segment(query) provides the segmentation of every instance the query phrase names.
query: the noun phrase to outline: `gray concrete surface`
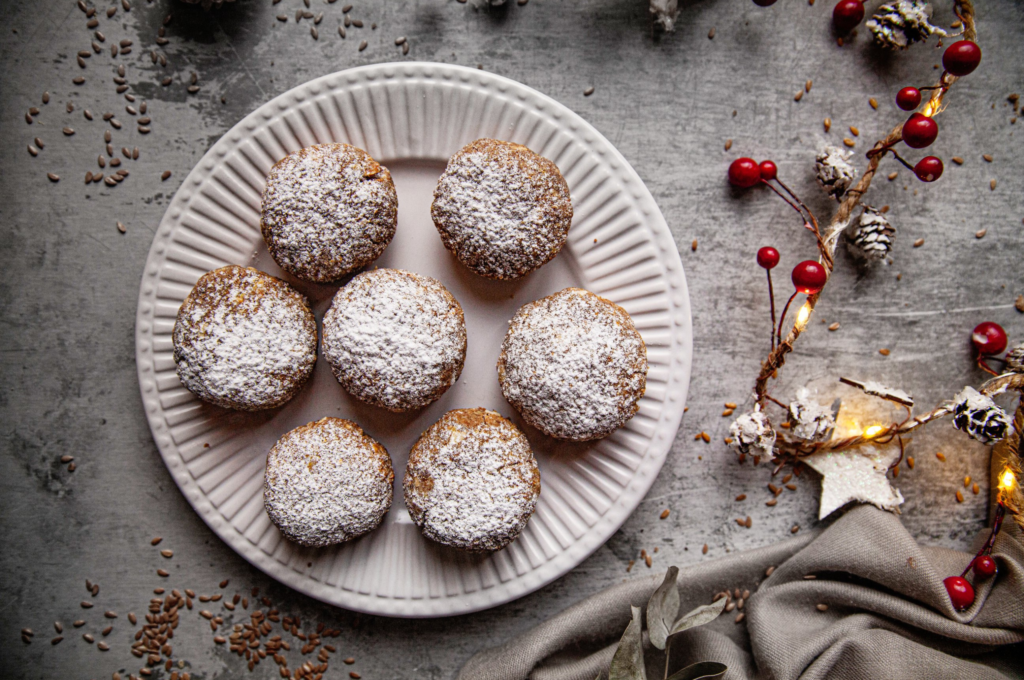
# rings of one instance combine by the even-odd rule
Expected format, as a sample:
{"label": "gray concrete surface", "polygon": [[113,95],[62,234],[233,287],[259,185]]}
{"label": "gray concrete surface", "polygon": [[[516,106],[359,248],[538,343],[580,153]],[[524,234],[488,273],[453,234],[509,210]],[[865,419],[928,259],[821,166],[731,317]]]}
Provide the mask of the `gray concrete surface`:
{"label": "gray concrete surface", "polygon": [[[784,539],[792,526],[815,527],[819,484],[811,472],[768,509],[767,468],[739,464],[724,446],[723,402],[744,402],[766,346],[767,316],[763,274],[752,262],[757,247],[772,243],[784,253],[778,288],[787,291],[786,271],[797,261],[814,255],[813,245],[786,206],[763,191],[732,192],[725,183],[726,165],[737,154],[777,160],[783,177],[824,217],[832,207],[813,184],[812,155],[826,138],[837,144],[856,125],[858,153],[899,119],[893,97],[901,85],[931,83],[941,52],[933,44],[886,56],[870,46],[864,29],[851,46],[837,47],[829,29],[830,1],[783,0],[765,10],[746,0],[683,1],[677,34],[653,36],[643,0],[538,1],[492,9],[446,0],[358,1],[351,14],[367,24],[341,41],[336,32],[344,4],[312,0],[312,11],[326,14],[313,41],[309,21],[293,21],[302,0],[244,0],[210,13],[169,0],[132,0],[133,9],[99,21],[108,42],[80,70],[75,55],[91,43],[85,19],[72,0],[4,1],[0,34],[0,363],[0,676],[7,678],[108,678],[119,668],[137,672],[124,613],[143,610],[157,583],[215,593],[220,579],[231,578],[227,592],[259,586],[281,611],[343,631],[334,643],[364,678],[449,678],[470,654],[511,637],[602,587],[648,572],[625,567],[643,549],[659,548],[654,568],[703,560]],[[247,565],[205,527],[171,481],[150,437],[136,385],[133,332],[138,282],[156,224],[182,178],[217,138],[255,106],[305,80],[351,66],[405,58],[475,65],[524,82],[577,110],[615,143],[647,182],[677,238],[692,294],[695,358],[689,406],[673,450],[648,498],[610,542],[568,575],[529,597],[483,613],[438,621],[390,620],[336,610],[289,591]],[[977,3],[983,66],[952,93],[933,152],[947,160],[945,177],[925,186],[888,160],[884,171],[901,170],[896,181],[877,181],[869,202],[889,206],[899,235],[892,265],[862,272],[844,254],[812,324],[782,376],[775,393],[785,397],[807,381],[831,391],[836,377],[875,378],[905,388],[927,406],[985,378],[968,355],[968,330],[985,318],[1001,322],[1016,341],[1024,340],[1024,318],[1012,305],[1024,288],[1023,121],[1013,126],[1007,95],[1024,90],[1024,5],[1006,0]],[[899,477],[905,525],[926,543],[965,548],[985,526],[988,452],[939,423],[916,436],[909,450],[919,463]],[[196,616],[184,617],[173,645],[195,678],[278,677],[267,662],[249,674],[243,661],[214,646]],[[82,184],[103,149],[101,112],[110,110],[126,123],[112,143],[142,150],[121,187]],[[153,133],[138,135],[111,80],[117,63],[126,64],[129,92],[148,100]],[[119,612],[106,654],[81,640],[83,630],[98,634],[106,608]],[[148,59],[162,19],[171,11],[165,69]],[[81,610],[86,577],[102,585],[94,610]],[[981,494],[953,499],[966,474],[980,482]],[[134,41],[132,54],[111,59],[108,45],[125,38]],[[165,561],[148,542],[157,534],[175,556]],[[950,2],[937,2],[936,23],[951,24]],[[54,620],[65,623],[65,641],[51,647]],[[25,149],[37,134],[47,146],[35,159]],[[18,639],[23,626],[37,631],[31,646]],[[199,76],[200,92],[185,92],[192,70]],[[393,41],[407,35],[412,48],[406,57]],[[814,88],[798,103],[793,96],[809,79]],[[43,110],[33,125],[23,120],[32,105]],[[75,456],[75,472],[58,462],[63,454]],[[710,445],[693,439],[702,429],[711,434]],[[750,514],[751,530],[733,522]],[[822,319],[843,327],[828,333]],[[328,677],[345,675],[335,662]]]}

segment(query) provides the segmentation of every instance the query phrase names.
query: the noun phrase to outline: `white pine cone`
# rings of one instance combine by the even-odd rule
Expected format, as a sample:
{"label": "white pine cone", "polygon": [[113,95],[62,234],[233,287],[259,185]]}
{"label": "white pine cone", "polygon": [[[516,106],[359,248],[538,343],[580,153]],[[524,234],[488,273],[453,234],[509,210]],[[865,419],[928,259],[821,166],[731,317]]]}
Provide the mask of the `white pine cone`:
{"label": "white pine cone", "polygon": [[948,35],[945,31],[931,24],[929,20],[931,12],[930,6],[923,0],[897,0],[894,2],[881,5],[866,25],[873,35],[876,43],[883,47],[891,49],[906,49],[910,44],[925,40],[932,34],[943,36]]}
{"label": "white pine cone", "polygon": [[968,386],[963,389],[955,398],[955,402],[952,421],[955,428],[964,432],[974,439],[986,444],[994,443],[1003,439],[1012,432],[1012,424],[1005,411],[993,402],[991,398]]}
{"label": "white pine cone", "polygon": [[835,146],[826,146],[816,158],[816,177],[819,184],[826,192],[838,201],[842,200],[842,196],[846,193],[857,173],[856,169],[848,162],[852,152],[845,152]]}
{"label": "white pine cone", "polygon": [[1009,351],[1006,356],[1007,368],[1011,371],[1017,373],[1024,373],[1024,343],[1021,343]]}
{"label": "white pine cone", "polygon": [[893,245],[895,230],[884,214],[879,210],[870,206],[865,206],[858,220],[852,221],[845,231],[846,241],[849,250],[857,257],[867,260],[883,260],[891,251]]}
{"label": "white pine cone", "polygon": [[760,406],[755,406],[754,411],[738,416],[730,426],[731,447],[741,454],[749,454],[772,457],[776,438],[776,434],[764,413],[760,412]]}
{"label": "white pine cone", "polygon": [[678,6],[678,0],[649,0],[649,12],[654,15],[654,22],[667,32],[673,32],[675,21],[679,13]]}
{"label": "white pine cone", "polygon": [[800,388],[796,394],[796,400],[790,403],[789,410],[791,426],[790,433],[797,438],[809,441],[817,441],[828,439],[835,426],[835,420],[832,411],[809,399],[810,393],[807,388]]}

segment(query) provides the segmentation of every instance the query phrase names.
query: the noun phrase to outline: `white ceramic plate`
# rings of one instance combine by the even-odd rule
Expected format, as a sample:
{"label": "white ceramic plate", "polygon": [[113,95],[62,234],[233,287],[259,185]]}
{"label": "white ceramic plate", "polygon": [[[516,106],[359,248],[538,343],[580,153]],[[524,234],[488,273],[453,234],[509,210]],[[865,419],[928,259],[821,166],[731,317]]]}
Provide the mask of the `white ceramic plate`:
{"label": "white ceramic plate", "polygon": [[[176,483],[205,522],[236,551],[267,574],[308,595],[342,607],[381,615],[423,617],[472,612],[507,602],[539,588],[571,570],[609,538],[643,499],[669,451],[683,412],[691,359],[691,321],[686,283],[676,246],[656,203],[634,170],[607,140],[571,110],[522,84],[482,71],[441,64],[401,62],[352,69],[307,82],[255,110],[216,143],[190,173],[169,206],[152,245],[140,289],[136,333],[137,367],[144,405],[158,447]],[[360,146],[391,170],[399,197],[398,234],[375,266],[403,268],[440,279],[465,308],[469,352],[461,379],[437,402],[420,411],[398,415],[360,403],[345,394],[322,358],[303,391],[283,408],[259,414],[232,413],[197,401],[178,381],[172,356],[171,332],[178,307],[202,273],[231,263],[249,265],[286,279],[311,298],[319,320],[337,287],[301,283],[283,273],[270,258],[259,231],[260,199],[267,172],[276,161],[303,146],[338,141]],[[571,285],[581,286],[618,303],[631,314],[647,345],[650,370],[639,412],[625,427],[601,442],[561,444],[526,426],[501,395],[494,368],[507,323],[521,305]],[[490,556],[466,556],[430,543],[412,522],[402,502],[401,483],[408,452],[418,435],[449,409],[480,406],[496,410],[520,424],[534,447],[542,474],[542,492],[535,514],[518,541]],[[570,186],[575,215],[567,246],[552,262],[518,282],[494,282],[470,274],[443,247],[428,213],[433,188],[449,156],[467,143],[483,136],[519,142],[557,163]],[[302,549],[284,540],[265,514],[262,489],[266,453],[290,429],[328,415],[351,418],[388,448],[396,470],[394,506],[378,531],[342,546],[320,550]]]}

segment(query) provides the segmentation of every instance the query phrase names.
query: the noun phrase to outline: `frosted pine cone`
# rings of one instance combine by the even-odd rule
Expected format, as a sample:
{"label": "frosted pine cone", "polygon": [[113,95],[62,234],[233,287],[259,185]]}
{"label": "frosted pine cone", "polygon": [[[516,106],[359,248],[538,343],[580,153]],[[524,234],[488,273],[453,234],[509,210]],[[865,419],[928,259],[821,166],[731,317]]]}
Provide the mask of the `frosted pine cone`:
{"label": "frosted pine cone", "polygon": [[837,147],[826,146],[816,158],[816,177],[819,184],[826,192],[838,201],[840,201],[856,176],[856,169],[848,162],[853,153],[843,151]]}
{"label": "frosted pine cone", "polygon": [[1011,349],[1007,354],[1006,357],[1007,368],[1011,371],[1017,373],[1024,373],[1024,342]]}
{"label": "frosted pine cone", "polygon": [[667,32],[673,32],[675,21],[679,13],[678,6],[678,0],[649,0],[649,12],[654,15],[654,22]]}
{"label": "frosted pine cone", "polygon": [[995,443],[1005,438],[1012,430],[1012,424],[1005,411],[993,402],[991,398],[968,386],[963,389],[955,398],[953,425],[958,429],[965,432],[972,438],[986,444]]}
{"label": "frosted pine cone", "polygon": [[797,438],[809,441],[820,441],[828,438],[835,425],[835,420],[832,412],[809,399],[810,394],[808,388],[800,388],[796,394],[796,400],[790,403],[789,408],[791,427],[790,432]]}
{"label": "frosted pine cone", "polygon": [[897,1],[880,6],[874,15],[866,24],[873,35],[876,43],[883,47],[891,49],[904,49],[913,43],[925,40],[932,34],[943,36],[948,35],[945,31],[931,24],[929,20],[931,12],[930,6],[922,0],[895,0]]}
{"label": "frosted pine cone", "polygon": [[749,454],[772,457],[776,435],[764,413],[760,412],[760,406],[755,406],[753,411],[739,416],[730,426],[731,447],[741,454]]}
{"label": "frosted pine cone", "polygon": [[880,210],[866,205],[858,220],[852,221],[845,231],[846,240],[848,248],[855,256],[867,260],[883,260],[891,252],[895,233],[895,229]]}

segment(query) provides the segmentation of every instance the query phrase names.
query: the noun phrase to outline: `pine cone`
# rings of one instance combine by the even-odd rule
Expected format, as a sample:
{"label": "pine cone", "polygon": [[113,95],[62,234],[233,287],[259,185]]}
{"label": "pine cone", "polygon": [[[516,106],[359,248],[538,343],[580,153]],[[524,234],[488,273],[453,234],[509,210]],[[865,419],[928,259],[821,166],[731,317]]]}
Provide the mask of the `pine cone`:
{"label": "pine cone", "polygon": [[955,398],[955,403],[952,420],[954,427],[968,434],[971,438],[986,444],[994,443],[1003,439],[1012,432],[1012,423],[1004,410],[995,404],[991,398],[968,386],[963,389]]}
{"label": "pine cone", "polygon": [[815,402],[809,400],[810,393],[807,388],[800,388],[796,394],[796,400],[790,403],[789,410],[791,427],[790,433],[797,438],[809,441],[818,441],[828,439],[835,426],[835,420],[832,412]]}
{"label": "pine cone", "polygon": [[1009,351],[1006,356],[1007,368],[1011,371],[1017,373],[1024,373],[1024,343],[1021,343]]}
{"label": "pine cone", "polygon": [[233,2],[236,0],[181,0],[188,4],[201,4],[205,10],[209,10],[213,7],[218,7],[225,2]]}
{"label": "pine cone", "polygon": [[765,414],[761,412],[759,406],[755,406],[753,411],[739,416],[730,426],[731,448],[742,454],[749,454],[772,457],[776,436]]}
{"label": "pine cone", "polygon": [[897,0],[891,3],[880,6],[874,15],[866,24],[873,35],[876,43],[883,47],[891,49],[906,49],[910,44],[925,40],[932,34],[943,36],[948,35],[945,31],[931,24],[929,20],[931,11],[929,5],[922,0]]}
{"label": "pine cone", "polygon": [[853,153],[843,151],[837,147],[826,146],[816,158],[816,177],[819,184],[828,194],[834,197],[837,201],[841,201],[856,175],[856,169],[848,162]]}
{"label": "pine cone", "polygon": [[895,233],[895,229],[881,211],[871,206],[865,206],[858,220],[852,221],[845,231],[846,241],[848,248],[856,257],[867,260],[883,260],[891,252]]}

